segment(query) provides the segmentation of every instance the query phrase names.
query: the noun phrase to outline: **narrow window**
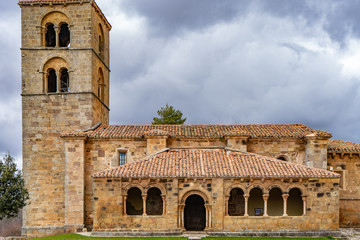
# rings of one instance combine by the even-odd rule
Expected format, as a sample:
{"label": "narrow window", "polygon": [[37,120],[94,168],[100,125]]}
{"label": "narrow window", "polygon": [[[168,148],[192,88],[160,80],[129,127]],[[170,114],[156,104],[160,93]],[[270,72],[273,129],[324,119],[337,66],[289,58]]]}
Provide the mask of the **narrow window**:
{"label": "narrow window", "polygon": [[126,207],[126,211],[127,215],[142,215],[143,213],[143,203],[142,194],[140,189],[136,187],[133,187],[128,190],[127,194]]}
{"label": "narrow window", "polygon": [[231,190],[230,195],[228,202],[228,212],[229,216],[243,216],[245,212],[245,205],[244,192],[239,188],[235,188]]}
{"label": "narrow window", "polygon": [[65,23],[60,26],[59,39],[59,46],[62,47],[67,47],[70,43],[70,32],[68,26],[69,25]]}
{"label": "narrow window", "polygon": [[146,211],[147,215],[162,215],[163,213],[163,202],[161,194],[161,192],[158,188],[154,187],[152,188],[150,188],[147,193],[146,206]]}
{"label": "narrow window", "polygon": [[287,214],[290,216],[301,216],[303,213],[303,204],[302,195],[301,191],[297,188],[294,188],[289,191],[289,196],[287,200]]}
{"label": "narrow window", "polygon": [[248,202],[248,214],[251,216],[261,216],[263,215],[264,201],[262,195],[263,194],[261,189],[259,188],[253,188],[250,192],[250,194]]}
{"label": "narrow window", "polygon": [[50,69],[48,73],[48,92],[52,93],[53,92],[57,92],[57,80],[56,71],[54,69]]}
{"label": "narrow window", "polygon": [[98,80],[98,97],[102,100],[100,101],[104,101],[105,89],[104,79],[104,75],[102,70],[103,69],[99,68],[98,75],[99,79]]}
{"label": "narrow window", "polygon": [[102,27],[100,23],[98,26],[99,37],[99,41],[98,44],[99,44],[98,48],[100,58],[104,58],[104,49],[105,45],[104,40],[104,32]]}
{"label": "narrow window", "polygon": [[126,152],[119,152],[119,165],[122,165],[126,163],[126,156],[127,156]]}
{"label": "narrow window", "polygon": [[53,24],[48,24],[47,26],[45,38],[46,43],[46,47],[55,47],[56,45],[56,36],[54,26]]}
{"label": "narrow window", "polygon": [[61,87],[61,92],[68,92],[69,90],[69,77],[68,70],[66,68],[62,70],[61,71],[60,83]]}
{"label": "narrow window", "polygon": [[283,214],[283,202],[282,193],[281,189],[277,188],[272,188],[269,193],[268,204],[268,215],[271,216],[282,216]]}

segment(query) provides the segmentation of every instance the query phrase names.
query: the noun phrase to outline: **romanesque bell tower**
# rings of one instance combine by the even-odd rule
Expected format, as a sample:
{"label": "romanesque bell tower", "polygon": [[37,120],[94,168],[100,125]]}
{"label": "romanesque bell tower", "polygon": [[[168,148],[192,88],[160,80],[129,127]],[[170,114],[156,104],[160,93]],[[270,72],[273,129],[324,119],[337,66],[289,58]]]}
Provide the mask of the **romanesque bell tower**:
{"label": "romanesque bell tower", "polygon": [[[84,227],[84,221],[81,216],[66,210],[68,208],[66,199],[71,197],[71,189],[65,188],[65,182],[69,181],[66,172],[66,160],[64,152],[64,141],[60,137],[61,133],[77,130],[84,130],[98,123],[108,124],[109,108],[109,33],[111,26],[97,5],[93,0],[20,0],[19,4],[21,8],[22,34],[22,45],[21,49],[22,63],[22,92],[23,166],[25,182],[30,194],[30,203],[24,210],[23,233],[29,237],[48,235],[70,231]],[[80,204],[82,200],[72,199]],[[67,221],[71,218],[77,221]]]}

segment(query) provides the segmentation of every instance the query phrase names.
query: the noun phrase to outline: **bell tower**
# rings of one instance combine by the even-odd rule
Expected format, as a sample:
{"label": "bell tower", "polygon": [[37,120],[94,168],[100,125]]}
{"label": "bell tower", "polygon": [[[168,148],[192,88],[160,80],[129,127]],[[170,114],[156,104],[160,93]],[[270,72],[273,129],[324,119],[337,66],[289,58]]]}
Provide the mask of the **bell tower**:
{"label": "bell tower", "polygon": [[[98,123],[108,124],[109,106],[109,33],[111,26],[94,0],[83,0],[79,1],[69,0],[54,1],[44,0],[20,0],[22,32],[21,54],[22,58],[22,75],[21,94],[22,98],[23,160],[23,167],[25,182],[30,194],[30,204],[24,209],[23,218],[23,234],[29,237],[51,235],[84,228],[84,221],[81,216],[71,216],[76,219],[76,224],[66,222],[69,214],[74,214],[67,211],[67,199],[71,191],[65,187],[65,182],[70,180],[66,174],[66,158],[64,152],[64,141],[59,136],[65,132],[88,129]],[[81,199],[76,200],[81,205]]]}

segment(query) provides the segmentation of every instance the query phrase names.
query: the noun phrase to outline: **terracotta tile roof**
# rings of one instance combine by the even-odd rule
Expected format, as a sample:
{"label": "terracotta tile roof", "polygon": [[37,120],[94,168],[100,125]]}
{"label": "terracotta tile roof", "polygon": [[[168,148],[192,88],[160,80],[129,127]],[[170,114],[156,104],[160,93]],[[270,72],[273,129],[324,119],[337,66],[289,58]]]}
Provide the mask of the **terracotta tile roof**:
{"label": "terracotta tile roof", "polygon": [[62,135],[63,137],[70,136],[86,136],[90,138],[142,138],[145,136],[151,135],[156,133],[163,134],[167,132],[170,137],[177,138],[222,138],[228,136],[233,136],[237,135],[242,136],[248,136],[252,138],[303,138],[307,135],[312,134],[323,137],[330,138],[331,134],[324,131],[313,130],[307,126],[300,124],[266,124],[260,125],[257,125],[112,125],[106,126],[102,125],[95,129],[84,132],[74,132]]}
{"label": "terracotta tile roof", "polygon": [[329,140],[328,145],[328,150],[329,152],[348,153],[360,153],[360,144],[350,142],[341,140]]}
{"label": "terracotta tile roof", "polygon": [[187,148],[177,149],[168,149],[156,154],[149,156],[141,161],[130,163],[105,171],[99,172],[93,175],[95,178],[104,177],[113,177],[111,178],[126,177],[172,178],[181,177],[224,177],[283,178],[302,178],[306,177],[317,178],[336,178],[341,176],[335,173],[319,169],[291,163],[251,153],[245,153],[223,148],[205,148],[201,149]]}
{"label": "terracotta tile roof", "polygon": [[37,3],[42,3],[46,4],[53,3],[63,3],[70,2],[68,3],[79,2],[90,2],[90,0],[20,0],[19,3],[20,4],[25,4],[30,3],[28,4]]}

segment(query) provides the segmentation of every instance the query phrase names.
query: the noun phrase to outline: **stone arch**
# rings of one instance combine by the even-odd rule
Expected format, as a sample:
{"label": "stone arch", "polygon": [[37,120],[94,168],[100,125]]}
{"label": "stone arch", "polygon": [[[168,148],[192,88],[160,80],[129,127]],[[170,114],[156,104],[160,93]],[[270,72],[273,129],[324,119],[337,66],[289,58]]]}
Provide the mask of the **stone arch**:
{"label": "stone arch", "polygon": [[281,155],[276,156],[276,159],[288,162],[292,161],[291,160],[291,159],[288,155],[284,154],[279,154]]}
{"label": "stone arch", "polygon": [[[56,57],[49,59],[43,66],[44,79],[43,80],[43,91],[44,93],[53,92],[60,92],[61,90],[61,72],[63,69],[67,69],[67,73],[69,74],[69,66],[66,60],[62,58],[58,57]],[[56,79],[52,79],[53,77],[53,73],[49,73],[51,69],[55,71]],[[69,82],[69,76],[68,78],[68,84]],[[55,86],[51,85],[55,84]]]}
{"label": "stone arch", "polygon": [[286,187],[283,186],[278,184],[272,184],[270,183],[266,188],[267,192],[270,193],[270,191],[274,188],[279,188],[283,193],[286,192]]}
{"label": "stone arch", "polygon": [[197,194],[192,194],[187,197],[185,201],[184,214],[184,227],[186,230],[195,231],[201,231],[205,229],[207,225],[207,212],[205,205],[205,201],[203,197]]}
{"label": "stone arch", "polygon": [[104,58],[105,46],[105,37],[103,28],[100,22],[98,25],[98,35],[99,33],[98,40],[98,53],[100,57],[100,58]]}
{"label": "stone arch", "polygon": [[60,92],[69,92],[70,83],[69,76],[69,70],[67,68],[63,67],[64,68],[61,68],[59,72],[60,74]]}
{"label": "stone arch", "polygon": [[247,193],[247,189],[242,185],[238,184],[233,184],[231,185],[227,188],[225,192],[225,196],[229,196],[232,189],[236,188],[240,188],[244,193],[244,194]]}
{"label": "stone arch", "polygon": [[305,187],[304,186],[300,184],[294,183],[295,184],[290,184],[286,189],[286,193],[290,193],[288,192],[293,188],[298,188],[300,191],[303,197],[304,195],[305,197],[307,196],[307,192]]}
{"label": "stone arch", "polygon": [[227,214],[230,216],[244,216],[245,214],[245,205],[246,207],[245,201],[244,192],[242,188],[234,187],[230,192],[229,197],[226,198],[227,204]]}
{"label": "stone arch", "polygon": [[289,195],[287,199],[287,214],[290,216],[300,216],[304,214],[304,208],[305,202],[304,204],[304,199],[302,196],[302,192],[299,188],[295,187],[294,187],[289,190]]}
{"label": "stone arch", "polygon": [[131,183],[127,184],[124,188],[123,186],[123,195],[127,195],[128,190],[133,187],[136,187],[140,189],[142,193],[143,196],[145,193],[146,195],[145,190],[140,184],[136,183]]}
{"label": "stone arch", "polygon": [[144,203],[142,195],[143,195],[141,189],[137,187],[132,187],[127,190],[126,207],[126,214],[129,215],[143,215],[144,211]]}
{"label": "stone arch", "polygon": [[166,190],[165,189],[162,185],[154,183],[152,184],[150,184],[145,188],[146,194],[149,189],[154,187],[159,189],[160,190],[162,195],[165,195],[166,194]]}
{"label": "stone arch", "polygon": [[261,187],[257,185],[255,185],[250,189],[249,189],[248,208],[248,214],[251,216],[261,216],[264,214],[264,210],[265,204],[263,197],[264,193],[264,188]]}
{"label": "stone arch", "polygon": [[247,191],[246,194],[250,194],[250,191],[255,188],[260,188],[262,190],[263,194],[267,194],[268,193],[267,188],[266,188],[262,185],[255,183],[257,184],[252,184],[247,187]]}
{"label": "stone arch", "polygon": [[149,215],[160,215],[164,214],[164,203],[165,205],[163,198],[162,193],[160,189],[156,187],[152,187],[148,189],[147,188],[146,203],[146,214]]}
{"label": "stone arch", "polygon": [[[69,32],[69,43],[70,41],[70,32],[69,28],[70,24],[70,20],[64,12],[58,11],[49,11],[42,16],[40,25],[42,30],[41,35],[41,45],[45,47],[51,47],[60,46],[59,41],[59,37],[60,29],[61,25],[67,24]],[[50,23],[54,28],[55,36],[49,35],[49,33],[47,37],[48,30],[49,32],[48,26],[50,26]],[[48,44],[50,43],[46,41],[50,39],[49,38],[50,36],[52,41],[54,36],[55,38],[55,43],[51,42],[53,44]]]}
{"label": "stone arch", "polygon": [[191,195],[198,195],[202,197],[204,199],[205,203],[205,204],[209,204],[210,200],[209,202],[210,197],[206,194],[201,191],[197,190],[191,190],[187,192],[182,196],[181,200],[181,204],[185,204],[186,199]]}
{"label": "stone arch", "polygon": [[98,87],[97,91],[98,90],[97,94],[99,98],[100,98],[102,102],[103,101],[105,100],[105,84],[104,73],[101,67],[99,67],[98,72]]}
{"label": "stone arch", "polygon": [[268,215],[271,216],[281,216],[283,215],[284,205],[284,201],[282,196],[283,192],[282,189],[276,186],[273,186],[269,191],[269,196],[267,201],[268,207]]}
{"label": "stone arch", "polygon": [[59,25],[59,47],[68,47],[70,43],[70,33],[69,24],[66,22],[61,22]]}

